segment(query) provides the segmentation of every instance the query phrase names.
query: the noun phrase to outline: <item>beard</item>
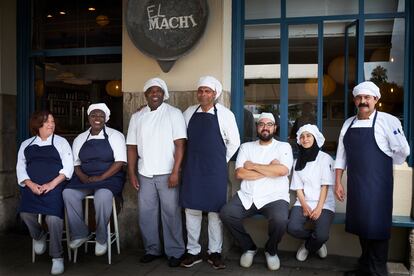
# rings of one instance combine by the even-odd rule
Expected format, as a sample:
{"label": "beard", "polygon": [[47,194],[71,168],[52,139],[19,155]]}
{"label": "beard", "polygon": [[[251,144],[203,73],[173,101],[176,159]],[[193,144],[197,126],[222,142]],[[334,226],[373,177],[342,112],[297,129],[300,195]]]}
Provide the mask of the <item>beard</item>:
{"label": "beard", "polygon": [[274,136],[274,134],[268,131],[263,131],[257,134],[257,135],[261,141],[267,142],[271,140]]}

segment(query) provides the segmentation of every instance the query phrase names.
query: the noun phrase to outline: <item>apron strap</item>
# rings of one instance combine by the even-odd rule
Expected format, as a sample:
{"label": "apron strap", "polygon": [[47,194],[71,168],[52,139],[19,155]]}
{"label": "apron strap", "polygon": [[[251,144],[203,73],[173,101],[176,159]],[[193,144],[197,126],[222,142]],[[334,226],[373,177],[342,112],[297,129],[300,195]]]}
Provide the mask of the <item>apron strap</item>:
{"label": "apron strap", "polygon": [[27,147],[28,147],[36,140],[37,136],[36,135],[28,145]]}
{"label": "apron strap", "polygon": [[[378,112],[379,111],[375,110],[375,113],[373,121],[372,127],[374,127],[377,117]],[[350,129],[355,122],[355,121],[357,118],[357,116],[355,116],[348,128],[347,131]]]}
{"label": "apron strap", "polygon": [[[102,130],[103,130],[105,139],[108,140],[108,136],[105,129],[105,125]],[[87,142],[91,134],[90,130],[89,133],[84,143]]]}

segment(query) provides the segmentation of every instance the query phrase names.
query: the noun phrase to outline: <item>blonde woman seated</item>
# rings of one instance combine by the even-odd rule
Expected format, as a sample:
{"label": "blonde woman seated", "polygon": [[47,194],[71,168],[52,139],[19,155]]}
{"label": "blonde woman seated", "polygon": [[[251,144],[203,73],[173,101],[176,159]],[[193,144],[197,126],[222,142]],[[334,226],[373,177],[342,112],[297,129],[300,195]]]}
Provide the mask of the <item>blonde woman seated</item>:
{"label": "blonde woman seated", "polygon": [[315,125],[307,124],[297,130],[297,141],[299,149],[298,157],[294,164],[294,169],[291,182],[291,190],[296,191],[297,199],[291,210],[287,232],[296,238],[304,240],[304,242],[297,251],[296,258],[300,261],[305,261],[310,253],[316,252],[321,259],[327,257],[327,249],[325,244],[329,237],[329,231],[334,217],[335,205],[335,201],[332,187],[335,183],[333,164],[333,159],[327,154],[320,150],[325,140],[325,138]]}

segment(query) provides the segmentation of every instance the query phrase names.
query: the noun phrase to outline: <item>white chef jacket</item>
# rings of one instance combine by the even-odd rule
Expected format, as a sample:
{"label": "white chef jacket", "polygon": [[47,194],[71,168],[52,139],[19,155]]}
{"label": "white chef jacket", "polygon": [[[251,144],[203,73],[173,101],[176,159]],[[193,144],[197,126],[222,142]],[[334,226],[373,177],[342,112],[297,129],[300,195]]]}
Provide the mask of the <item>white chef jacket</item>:
{"label": "white chef jacket", "polygon": [[[24,153],[24,151],[29,144],[33,145],[44,146],[48,146],[52,144],[52,139],[53,135],[50,135],[44,142],[38,135],[32,143],[33,137],[32,137],[22,142],[22,143],[18,152],[16,170],[17,179],[20,186],[24,187],[25,185],[23,181],[31,178],[27,175],[26,166],[26,159]],[[60,136],[55,134],[53,143],[55,148],[58,152],[61,159],[63,168],[59,172],[59,174],[64,174],[67,180],[71,178],[74,170],[72,152],[71,148],[69,144],[66,139]],[[40,184],[45,184],[43,183],[37,183]]]}
{"label": "white chef jacket", "polygon": [[[228,162],[238,149],[240,145],[240,137],[237,125],[234,114],[229,109],[218,103],[216,103],[218,121],[221,134],[224,143],[226,147],[226,158]],[[183,114],[186,122],[187,127],[192,116],[196,110],[200,105],[194,105],[189,107],[185,110]],[[214,107],[213,107],[206,112],[211,113],[209,114],[214,114]],[[201,106],[196,112],[203,112]]]}
{"label": "white chef jacket", "polygon": [[[108,140],[111,147],[113,151],[114,157],[114,162],[127,162],[126,147],[124,135],[120,132],[112,128],[105,126],[105,131],[108,136]],[[79,152],[84,143],[88,140],[97,139],[105,139],[104,133],[102,129],[97,135],[90,135],[90,128],[77,136],[74,141],[72,146],[73,154],[74,166],[78,166],[82,163],[79,157]]]}
{"label": "white chef jacket", "polygon": [[139,157],[138,162],[138,171],[142,176],[151,177],[155,175],[170,174],[173,168],[175,159],[174,158],[175,149],[174,140],[183,139],[187,139],[187,132],[185,122],[181,111],[178,109],[166,103],[162,103],[157,109],[153,111],[147,106],[132,115],[129,125],[127,137],[127,145],[136,145]]}
{"label": "white chef jacket", "polygon": [[374,111],[369,117],[369,119],[364,120],[360,120],[355,116],[348,118],[343,125],[340,133],[335,163],[335,168],[340,169],[346,169],[347,162],[343,139],[350,125],[355,117],[355,120],[351,128],[372,127],[375,113],[378,112],[374,132],[375,139],[379,148],[387,155],[393,158],[393,164],[402,164],[410,153],[410,148],[402,128],[400,121],[395,117],[385,112]]}
{"label": "white chef jacket", "polygon": [[[278,200],[284,200],[289,203],[290,199],[289,192],[289,182],[288,175],[275,177],[266,177],[255,180],[242,180],[240,190],[238,191],[238,195],[245,209],[247,210],[252,206],[253,202],[258,209],[271,202]],[[267,145],[260,145],[259,140],[242,144],[238,153],[236,164],[236,169],[243,167],[245,162],[249,161],[260,164],[268,165],[272,160],[277,159],[280,163],[288,168],[289,174],[292,167],[293,160],[292,149],[289,143],[277,141],[273,138],[271,143]]]}
{"label": "white chef jacket", "polygon": [[[335,211],[335,200],[332,187],[335,183],[334,161],[331,156],[324,152],[320,151],[319,152],[315,160],[311,162],[307,162],[305,168],[300,171],[293,171],[290,189],[295,191],[301,189],[303,190],[306,202],[312,210],[316,208],[320,197],[321,187],[323,185],[328,185],[328,191],[326,199],[323,206],[323,209],[327,209],[333,212]],[[297,206],[301,206],[299,199],[298,198],[294,205]],[[294,169],[297,160],[293,163],[293,167]]]}

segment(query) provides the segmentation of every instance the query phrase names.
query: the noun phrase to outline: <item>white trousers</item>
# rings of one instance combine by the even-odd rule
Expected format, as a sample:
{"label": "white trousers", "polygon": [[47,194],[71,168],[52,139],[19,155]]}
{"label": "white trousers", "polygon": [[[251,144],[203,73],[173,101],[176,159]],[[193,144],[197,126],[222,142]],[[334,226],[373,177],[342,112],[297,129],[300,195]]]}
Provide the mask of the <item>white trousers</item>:
{"label": "white trousers", "polygon": [[[190,209],[185,209],[186,220],[187,238],[187,250],[189,254],[196,255],[201,252],[201,246],[199,242],[200,234],[201,230],[202,216],[202,211],[198,210]],[[208,253],[221,253],[222,249],[223,239],[223,228],[222,223],[219,217],[219,213],[213,212],[208,212]]]}

